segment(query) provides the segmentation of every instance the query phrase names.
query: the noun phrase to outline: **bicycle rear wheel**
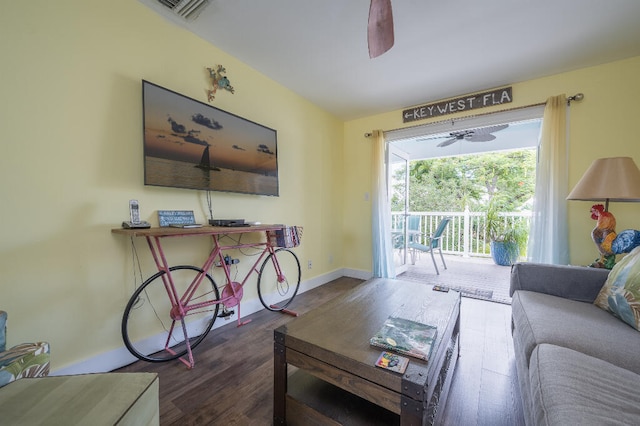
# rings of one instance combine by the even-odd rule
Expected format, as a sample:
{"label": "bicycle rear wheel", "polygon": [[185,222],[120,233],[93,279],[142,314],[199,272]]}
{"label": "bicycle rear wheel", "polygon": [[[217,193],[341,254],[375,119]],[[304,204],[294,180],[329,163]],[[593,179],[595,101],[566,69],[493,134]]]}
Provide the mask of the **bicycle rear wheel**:
{"label": "bicycle rear wheel", "polygon": [[[176,311],[170,300],[165,282],[168,278],[166,272],[161,271],[146,280],[132,295],[125,309],[122,322],[122,336],[126,347],[135,356],[141,360],[152,362],[163,362],[176,359],[186,354],[187,349],[183,323],[186,329],[191,348],[195,348],[208,334],[218,314],[219,304],[213,304],[189,310],[185,316],[176,315]],[[178,295],[181,299],[189,286],[200,273],[204,274],[201,282],[189,302],[189,306],[213,302],[219,299],[219,291],[212,277],[199,268],[191,266],[174,266],[169,269]]]}
{"label": "bicycle rear wheel", "polygon": [[284,248],[280,248],[266,258],[261,267],[258,277],[258,294],[261,302],[266,309],[273,311],[280,311],[286,308],[291,302],[297,293],[299,288],[301,273],[300,263],[296,255],[290,250]]}

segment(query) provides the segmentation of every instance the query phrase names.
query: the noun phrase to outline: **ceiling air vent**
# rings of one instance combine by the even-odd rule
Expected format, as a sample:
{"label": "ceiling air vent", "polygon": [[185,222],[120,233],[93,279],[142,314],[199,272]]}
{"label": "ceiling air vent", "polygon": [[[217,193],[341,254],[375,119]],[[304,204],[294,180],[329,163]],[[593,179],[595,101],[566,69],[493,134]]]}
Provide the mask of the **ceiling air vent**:
{"label": "ceiling air vent", "polygon": [[201,10],[205,7],[209,0],[158,0],[159,3],[173,11],[177,15],[186,19],[195,19],[198,15]]}

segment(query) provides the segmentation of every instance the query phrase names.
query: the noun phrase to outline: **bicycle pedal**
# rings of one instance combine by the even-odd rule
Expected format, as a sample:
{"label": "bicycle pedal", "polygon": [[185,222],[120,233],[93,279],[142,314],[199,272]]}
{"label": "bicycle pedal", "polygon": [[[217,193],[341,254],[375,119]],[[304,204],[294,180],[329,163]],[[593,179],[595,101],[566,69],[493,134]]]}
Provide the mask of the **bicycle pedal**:
{"label": "bicycle pedal", "polygon": [[232,310],[227,310],[218,315],[219,318],[223,318],[226,320],[230,319],[230,318],[234,313],[234,311]]}

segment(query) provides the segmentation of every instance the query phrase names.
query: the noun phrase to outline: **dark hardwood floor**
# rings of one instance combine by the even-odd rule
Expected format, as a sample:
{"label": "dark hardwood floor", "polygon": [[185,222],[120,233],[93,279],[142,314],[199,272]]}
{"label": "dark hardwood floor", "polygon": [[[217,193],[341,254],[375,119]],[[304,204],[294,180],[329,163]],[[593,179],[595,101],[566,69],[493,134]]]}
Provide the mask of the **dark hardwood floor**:
{"label": "dark hardwood floor", "polygon": [[[162,425],[272,425],[273,349],[273,330],[289,321],[296,321],[292,316],[264,311],[250,315],[252,322],[239,328],[234,320],[211,332],[207,338],[195,351],[195,368],[189,371],[180,361],[157,364],[137,362],[116,371],[123,372],[158,372],[160,379],[160,421]],[[461,345],[460,356],[445,409],[444,425],[523,425],[522,408],[516,379],[510,330],[510,305],[463,298],[461,310]],[[344,277],[297,296],[290,308],[301,315],[360,284],[361,280]]]}

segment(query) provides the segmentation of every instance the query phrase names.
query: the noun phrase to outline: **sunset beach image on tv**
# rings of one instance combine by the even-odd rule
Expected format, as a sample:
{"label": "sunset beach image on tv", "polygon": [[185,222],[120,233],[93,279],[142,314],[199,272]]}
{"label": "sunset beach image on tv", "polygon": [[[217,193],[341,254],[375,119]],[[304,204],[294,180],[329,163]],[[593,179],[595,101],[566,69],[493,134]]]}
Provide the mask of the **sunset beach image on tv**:
{"label": "sunset beach image on tv", "polygon": [[277,131],[143,80],[144,176],[146,185],[278,196]]}

